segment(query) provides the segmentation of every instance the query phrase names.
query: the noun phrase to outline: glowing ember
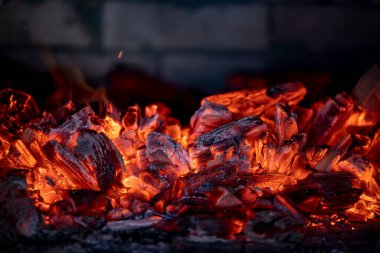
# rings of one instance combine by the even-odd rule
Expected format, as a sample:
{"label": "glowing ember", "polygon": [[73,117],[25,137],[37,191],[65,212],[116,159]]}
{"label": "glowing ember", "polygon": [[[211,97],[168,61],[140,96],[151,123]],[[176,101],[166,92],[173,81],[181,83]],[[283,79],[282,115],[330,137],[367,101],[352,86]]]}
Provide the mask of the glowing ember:
{"label": "glowing ember", "polygon": [[368,159],[379,156],[380,131],[375,129],[378,122],[366,120],[366,112],[346,92],[313,104],[311,108],[302,108],[298,104],[306,94],[306,88],[300,83],[287,83],[267,89],[238,91],[211,96],[204,99],[199,110],[192,116],[189,127],[181,127],[179,121],[169,116],[170,110],[162,104],[149,105],[142,111],[138,105],[131,106],[125,113],[120,113],[110,104],[103,102],[77,107],[71,102],[64,106],[60,115],[40,113],[32,97],[22,92],[8,89],[1,91],[0,165],[3,176],[11,170],[25,170],[28,195],[43,216],[46,226],[61,228],[86,225],[83,216],[103,217],[108,220],[107,228],[114,230],[151,226],[162,221],[197,213],[212,214],[220,220],[227,232],[218,235],[233,238],[240,233],[249,233],[246,226],[256,216],[261,217],[260,210],[274,210],[296,227],[316,227],[324,217],[329,217],[329,223],[334,224],[341,221],[367,221],[380,214],[380,192],[378,167]]}

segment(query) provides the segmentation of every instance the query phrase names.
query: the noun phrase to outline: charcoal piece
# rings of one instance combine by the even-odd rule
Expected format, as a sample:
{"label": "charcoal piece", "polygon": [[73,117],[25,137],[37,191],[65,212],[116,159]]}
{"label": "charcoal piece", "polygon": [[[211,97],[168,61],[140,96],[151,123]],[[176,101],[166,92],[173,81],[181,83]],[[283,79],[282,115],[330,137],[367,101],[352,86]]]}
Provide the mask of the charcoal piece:
{"label": "charcoal piece", "polygon": [[139,125],[138,130],[138,135],[141,141],[145,143],[147,138],[148,134],[155,131],[156,132],[161,132],[161,133],[165,132],[166,125],[164,120],[157,114],[154,115],[150,117],[144,117]]}
{"label": "charcoal piece", "polygon": [[142,215],[151,208],[150,204],[137,199],[136,199],[131,203],[130,210],[134,213],[132,214],[138,215]]}
{"label": "charcoal piece", "polygon": [[299,82],[294,83],[288,83],[275,86],[268,89],[254,90],[247,90],[235,91],[222,94],[213,95],[205,98],[202,101],[202,106],[207,101],[225,106],[232,112],[235,119],[239,119],[247,116],[258,115],[265,113],[267,115],[273,115],[274,105],[279,102],[292,106],[298,103],[306,94],[306,88]]}
{"label": "charcoal piece", "polygon": [[351,97],[345,93],[337,94],[334,99],[329,98],[325,103],[322,108],[316,114],[311,126],[310,138],[309,139],[309,144],[322,144],[335,145],[338,140],[345,134],[345,130],[344,125],[351,114],[354,107],[354,103]]}
{"label": "charcoal piece", "polygon": [[304,134],[294,135],[290,140],[286,140],[283,145],[278,148],[275,155],[274,160],[275,167],[278,172],[282,174],[291,175],[296,173],[297,168],[292,168],[292,164],[294,160],[294,158],[303,148],[306,144],[306,135]]}
{"label": "charcoal piece", "polygon": [[152,207],[158,212],[163,213],[165,213],[166,208],[167,210],[167,204],[168,206],[171,196],[171,189],[165,189],[156,195],[152,197],[151,202]]}
{"label": "charcoal piece", "polygon": [[362,156],[357,154],[353,154],[346,159],[345,159],[338,162],[336,168],[335,166],[334,171],[338,171],[351,173],[352,174],[361,180],[367,182],[369,182],[375,173],[375,169],[373,165],[370,161],[366,159]]}
{"label": "charcoal piece", "polygon": [[254,214],[246,209],[240,208],[242,209],[236,208],[234,211],[230,210],[224,210],[220,213],[216,212],[217,213],[197,214],[192,214],[181,217],[178,220],[178,226],[186,228],[189,232],[190,236],[198,237],[202,236],[206,237],[204,239],[207,243],[209,235],[215,238],[235,239],[237,234],[243,232],[246,222],[254,216]]}
{"label": "charcoal piece", "polygon": [[313,173],[303,180],[298,181],[297,185],[289,186],[284,190],[286,195],[296,204],[303,201],[311,196],[321,197],[320,207],[325,211],[330,212],[348,209],[354,205],[358,200],[363,191],[353,186],[358,184],[354,176],[348,173],[337,172],[335,173]]}
{"label": "charcoal piece", "polygon": [[346,152],[352,143],[352,138],[350,135],[346,135],[334,146],[330,149],[328,153],[324,156],[316,166],[315,169],[319,171],[332,171],[337,165],[337,164]]}
{"label": "charcoal piece", "polygon": [[298,104],[305,96],[307,92],[306,88],[304,86],[301,82],[291,82],[273,86],[268,89],[266,94],[273,99],[275,99],[279,102],[292,106]]}
{"label": "charcoal piece", "polygon": [[236,177],[237,168],[233,166],[222,166],[216,169],[208,170],[204,170],[198,173],[194,174],[190,174],[184,177],[184,188],[183,190],[184,194],[189,194],[191,195],[198,192],[205,192],[210,190],[214,188],[219,185],[223,186],[224,185],[230,185],[232,180],[233,181]]}
{"label": "charcoal piece", "polygon": [[144,109],[145,117],[149,117],[148,118],[153,116],[156,114],[158,114],[162,119],[166,121],[171,113],[171,109],[166,105],[164,103],[158,102],[154,102],[156,103],[148,104]]}
{"label": "charcoal piece", "polygon": [[296,106],[293,111],[297,116],[297,123],[299,131],[304,133],[309,134],[310,129],[312,121],[313,121],[314,113],[314,112],[312,109],[299,107],[300,106]]}
{"label": "charcoal piece", "polygon": [[166,134],[171,137],[174,141],[181,142],[182,140],[183,135],[182,133],[181,124],[179,120],[175,118],[171,117],[170,117],[166,119]]}
{"label": "charcoal piece", "polygon": [[210,131],[216,128],[226,124],[232,121],[232,113],[225,106],[218,104],[213,103],[205,100],[202,105],[194,114],[191,118],[190,123],[191,131],[190,142],[194,142],[197,137]]}
{"label": "charcoal piece", "polygon": [[141,119],[141,110],[139,106],[137,105],[133,105],[135,106],[130,106],[125,114],[122,118],[122,124],[125,130],[125,131],[136,130],[138,129],[139,123]]}
{"label": "charcoal piece", "polygon": [[244,137],[248,139],[250,138],[256,138],[266,127],[264,123],[256,116],[248,117],[235,122],[232,122],[221,127],[216,129],[209,133],[201,136],[197,139],[196,144],[198,146],[211,146],[211,145],[223,142],[230,140],[237,139]]}
{"label": "charcoal piece", "polygon": [[237,197],[230,192],[224,187],[219,186],[207,193],[210,200],[210,201],[215,208],[231,208],[241,206],[244,204]]}
{"label": "charcoal piece", "polygon": [[142,186],[152,188],[152,192],[160,192],[170,186],[170,182],[169,181],[164,179],[165,178],[160,178],[156,176],[152,173],[145,171],[144,171],[139,174],[140,184],[141,182]]}
{"label": "charcoal piece", "polygon": [[291,202],[290,200],[289,200],[284,196],[277,194],[274,199],[274,206],[276,209],[286,213],[291,216],[294,220],[294,223],[302,226],[306,225],[307,221],[307,220],[295,207]]}
{"label": "charcoal piece", "polygon": [[255,141],[256,161],[260,166],[260,167],[266,169],[269,173],[276,171],[275,163],[274,158],[276,153],[277,147],[277,141],[274,135],[269,131],[265,131],[265,132],[261,134],[259,138]]}
{"label": "charcoal piece", "polygon": [[89,103],[89,105],[96,115],[101,119],[103,119],[107,117],[107,116],[112,117],[118,120],[119,120],[118,114],[119,116],[119,114],[117,110],[114,105],[103,99],[98,100],[94,101],[93,101]]}
{"label": "charcoal piece", "polygon": [[37,163],[36,159],[35,158],[31,153],[29,149],[26,146],[23,141],[19,140],[16,140],[12,142],[8,152],[7,159],[8,167],[18,168],[31,169],[35,167]]}
{"label": "charcoal piece", "polygon": [[357,134],[352,134],[352,136],[353,142],[351,147],[350,148],[350,152],[364,156],[366,156],[368,153],[370,149],[371,144],[371,140],[368,136]]}
{"label": "charcoal piece", "polygon": [[283,190],[285,186],[294,185],[298,182],[296,180],[294,177],[280,174],[254,174],[250,176],[250,177],[246,182],[247,186],[254,190],[258,193],[261,191],[266,189],[269,190],[270,194],[275,194]]}
{"label": "charcoal piece", "polygon": [[123,157],[125,162],[136,157],[136,150],[145,145],[144,144],[144,143],[140,141],[135,130],[132,130],[128,131],[124,131],[121,135],[114,139],[112,141]]}
{"label": "charcoal piece", "polygon": [[374,209],[370,207],[372,203],[369,204],[369,202],[362,200],[360,200],[354,204],[354,206],[345,212],[349,221],[354,222],[368,222],[369,219],[371,219],[375,218],[375,213],[370,209]]}
{"label": "charcoal piece", "polygon": [[92,215],[96,216],[105,213],[110,207],[109,199],[105,195],[98,191],[82,190],[76,190],[68,192],[67,198],[71,198],[75,204],[75,213],[78,215]]}
{"label": "charcoal piece", "polygon": [[239,174],[245,174],[250,173],[251,163],[253,157],[254,151],[250,145],[240,144],[238,147],[234,146],[228,147],[229,142],[221,143],[213,145],[210,149],[212,158],[208,159],[204,169],[210,169],[217,168],[223,166],[236,166],[237,170]]}
{"label": "charcoal piece", "polygon": [[129,220],[111,221],[106,223],[105,229],[114,232],[125,232],[127,231],[141,229],[153,227],[155,224],[159,223],[162,219],[158,217],[152,217],[152,218],[137,220]]}
{"label": "charcoal piece", "polygon": [[239,198],[244,204],[248,206],[253,204],[256,200],[258,195],[257,195],[255,191],[254,191],[248,187],[244,186],[240,186],[237,191],[237,194]]}
{"label": "charcoal piece", "polygon": [[231,147],[238,147],[244,139],[248,141],[253,143],[257,139],[260,134],[266,130],[266,126],[257,116],[252,116],[227,124],[212,131],[206,134],[199,136],[194,145],[189,151],[191,159],[195,160],[198,166],[204,166],[207,161],[212,157],[211,149],[215,152],[225,151]]}
{"label": "charcoal piece", "polygon": [[41,146],[43,146],[48,141],[48,137],[46,133],[43,131],[39,129],[26,128],[23,132],[21,139],[26,145],[28,145],[35,141]]}
{"label": "charcoal piece", "polygon": [[316,146],[307,149],[302,152],[302,158],[305,165],[309,167],[314,169],[327,153],[329,148],[320,146]]}
{"label": "charcoal piece", "polygon": [[284,212],[274,209],[269,210],[260,210],[255,212],[255,216],[252,221],[248,223],[246,228],[245,233],[247,237],[261,241],[266,240],[270,240],[270,243],[275,243],[286,242],[299,243],[306,233],[302,233],[302,227],[297,219],[290,215]]}
{"label": "charcoal piece", "polygon": [[96,175],[93,170],[89,169],[83,162],[72,154],[69,150],[62,146],[59,142],[55,140],[51,140],[42,148],[47,157],[53,165],[53,167],[59,174],[63,175],[63,178],[57,178],[53,180],[65,181],[61,186],[63,190],[81,190],[79,189],[96,190],[94,191],[100,190],[97,180]]}
{"label": "charcoal piece", "polygon": [[234,118],[238,119],[249,116],[262,114],[265,109],[275,104],[276,102],[265,94],[266,90],[262,89],[263,90],[244,90],[228,92],[228,93],[214,95],[204,98],[201,103],[203,105],[209,102],[225,106],[228,110],[232,112]]}
{"label": "charcoal piece", "polygon": [[146,154],[150,163],[155,162],[169,164],[175,166],[177,170],[178,175],[183,175],[188,173],[191,169],[191,165],[190,158],[187,151],[178,143],[174,141],[167,135],[156,132],[152,132],[147,136],[146,145]]}
{"label": "charcoal piece", "polygon": [[75,153],[78,157],[87,167],[89,171],[95,170],[96,175],[98,184],[101,190],[105,190],[114,182],[116,174],[121,173],[125,169],[123,161],[121,155],[117,149],[104,133],[97,133],[91,130],[81,130],[76,141],[77,145],[75,149]]}
{"label": "charcoal piece", "polygon": [[61,125],[59,127],[50,129],[49,134],[49,140],[55,139],[59,141],[63,145],[67,147],[71,147],[75,146],[75,140],[77,135],[80,130],[85,129],[100,129],[100,127],[97,123],[95,119],[95,114],[93,110],[92,110],[90,106],[86,106],[79,111],[72,115]]}
{"label": "charcoal piece", "polygon": [[275,121],[276,125],[275,128],[279,145],[283,144],[285,140],[289,140],[292,136],[298,134],[297,118],[296,114],[288,112],[286,107],[283,104],[279,103],[276,105],[275,114]]}
{"label": "charcoal piece", "polygon": [[133,214],[130,210],[123,208],[115,208],[111,210],[107,213],[107,220],[111,221],[114,220],[121,220],[129,218],[132,216],[133,216]]}
{"label": "charcoal piece", "polygon": [[8,175],[8,176],[0,178],[0,190],[1,188],[0,197],[0,242],[8,242],[6,243],[14,242],[18,236],[33,237],[38,231],[41,220],[40,216],[31,199],[26,195],[26,183],[23,175]]}

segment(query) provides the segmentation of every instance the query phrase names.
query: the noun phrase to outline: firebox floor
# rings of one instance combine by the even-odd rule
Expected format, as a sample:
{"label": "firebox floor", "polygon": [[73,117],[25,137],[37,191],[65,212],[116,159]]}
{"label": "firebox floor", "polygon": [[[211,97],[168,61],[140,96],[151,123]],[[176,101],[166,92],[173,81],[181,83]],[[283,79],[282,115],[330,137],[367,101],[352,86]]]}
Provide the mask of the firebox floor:
{"label": "firebox floor", "polygon": [[62,252],[67,253],[76,252],[80,253],[97,252],[144,252],[148,253],[161,252],[217,252],[221,253],[226,252],[327,252],[335,253],[346,252],[379,252],[380,248],[380,219],[369,223],[343,224],[305,231],[302,233],[291,231],[270,239],[266,238],[252,237],[248,240],[227,240],[215,237],[199,236],[184,236],[180,234],[167,232],[158,231],[155,229],[141,229],[114,233],[110,233],[103,230],[74,232],[42,230],[38,236],[32,239],[19,239],[12,244],[2,245],[0,252],[18,252],[33,253]]}

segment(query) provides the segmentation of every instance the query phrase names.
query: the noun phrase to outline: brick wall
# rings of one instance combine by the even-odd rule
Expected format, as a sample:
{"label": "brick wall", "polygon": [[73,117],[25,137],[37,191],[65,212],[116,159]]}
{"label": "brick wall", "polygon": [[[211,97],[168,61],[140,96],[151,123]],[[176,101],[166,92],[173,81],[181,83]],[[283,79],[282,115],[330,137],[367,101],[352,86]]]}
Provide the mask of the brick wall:
{"label": "brick wall", "polygon": [[[335,70],[364,69],[379,59],[380,31],[380,10],[375,0],[278,0],[158,0],[154,1],[106,0],[77,1],[73,0],[9,0],[0,10],[0,54],[42,70],[45,66],[43,56],[48,49],[59,62],[69,62],[80,67],[86,76],[93,79],[102,78],[115,63],[126,63],[144,68],[148,72],[184,86],[194,85],[206,90],[218,89],[222,86],[226,75],[236,70],[246,70],[259,73],[284,69],[326,69]],[[123,50],[122,58],[118,59],[117,54]]]}

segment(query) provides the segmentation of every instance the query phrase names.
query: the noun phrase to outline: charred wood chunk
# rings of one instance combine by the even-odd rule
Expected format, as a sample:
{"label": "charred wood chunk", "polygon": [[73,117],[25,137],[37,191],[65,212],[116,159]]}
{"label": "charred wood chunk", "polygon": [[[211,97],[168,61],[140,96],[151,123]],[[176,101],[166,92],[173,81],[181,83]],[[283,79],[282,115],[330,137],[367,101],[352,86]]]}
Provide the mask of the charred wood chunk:
{"label": "charred wood chunk", "polygon": [[0,242],[6,242],[8,243],[13,242],[21,235],[27,237],[34,236],[37,232],[41,221],[40,216],[31,199],[26,195],[26,183],[23,175],[9,175],[0,179],[0,190],[1,188],[0,197]]}
{"label": "charred wood chunk", "polygon": [[344,126],[347,120],[353,111],[354,105],[353,99],[345,93],[343,93],[336,95],[334,99],[329,98],[322,108],[316,114],[311,126],[310,144],[324,144],[333,145],[345,134],[345,130]]}
{"label": "charred wood chunk", "polygon": [[184,191],[183,189],[184,194],[193,194],[199,192],[204,192],[209,191],[215,187],[219,185],[221,186],[230,185],[232,181],[236,179],[237,169],[233,166],[223,166],[210,170],[204,170],[198,173],[194,174],[190,174],[184,177]]}
{"label": "charred wood chunk", "polygon": [[155,215],[155,217],[150,217],[146,219],[138,220],[127,220],[113,221],[107,222],[107,223],[105,228],[111,231],[119,232],[123,232],[132,230],[148,228],[152,227],[157,224],[163,219]]}
{"label": "charred wood chunk", "polygon": [[297,116],[297,123],[299,131],[299,132],[303,132],[309,134],[310,129],[312,121],[313,121],[314,112],[312,109],[299,107],[300,106],[296,106],[293,111]]}
{"label": "charred wood chunk", "polygon": [[327,153],[328,151],[328,147],[318,146],[314,146],[316,147],[312,147],[305,150],[301,153],[301,159],[305,166],[309,167],[313,169],[315,168]]}
{"label": "charred wood chunk", "polygon": [[375,169],[372,163],[368,160],[361,156],[362,155],[353,154],[346,159],[339,161],[334,169],[334,171],[338,171],[351,173],[352,174],[361,180],[367,182],[369,182],[371,178],[375,175]]}
{"label": "charred wood chunk", "polygon": [[347,173],[313,173],[303,180],[298,181],[297,185],[286,187],[285,191],[286,195],[290,197],[296,205],[304,206],[311,203],[313,197],[319,197],[320,201],[319,205],[312,204],[318,206],[318,210],[315,210],[316,213],[322,209],[325,211],[335,211],[348,209],[354,205],[358,200],[363,191],[355,187],[357,184],[355,177]]}
{"label": "charred wood chunk", "polygon": [[62,144],[67,147],[71,147],[76,146],[74,142],[77,135],[80,130],[85,129],[96,129],[100,128],[99,124],[96,121],[96,116],[94,112],[90,106],[86,106],[76,113],[70,116],[63,124],[56,128],[51,129],[49,133],[49,139],[54,139],[58,140]]}
{"label": "charred wood chunk", "polygon": [[296,82],[294,83],[287,83],[271,87],[267,91],[266,89],[256,90],[245,90],[229,92],[224,94],[213,95],[205,98],[202,101],[202,106],[207,101],[227,107],[232,112],[235,119],[241,119],[239,118],[255,115],[259,115],[264,113],[267,115],[273,115],[274,105],[279,102],[292,106],[298,103],[306,94],[306,89],[301,82]]}
{"label": "charred wood chunk", "polygon": [[125,130],[126,131],[133,130],[137,130],[139,123],[141,119],[141,110],[139,106],[137,105],[133,105],[135,106],[130,106],[125,114],[122,118],[122,124]]}
{"label": "charred wood chunk", "polygon": [[244,137],[247,138],[252,137],[257,138],[266,127],[264,123],[256,116],[248,117],[235,122],[232,122],[228,124],[216,129],[208,134],[203,135],[198,138],[196,142],[197,146],[210,146],[214,144],[224,142],[230,140],[236,139],[238,140]]}
{"label": "charred wood chunk", "polygon": [[306,144],[306,135],[304,134],[294,135],[290,140],[286,140],[282,146],[281,146],[277,149],[274,161],[275,161],[275,166],[278,172],[280,173],[290,175],[288,174],[293,174],[296,172],[297,168],[292,168],[292,163],[294,162],[294,158],[303,148]]}
{"label": "charred wood chunk", "polygon": [[243,202],[230,192],[224,187],[219,186],[207,193],[211,203],[215,208],[231,208],[241,206],[243,205]]}
{"label": "charred wood chunk", "polygon": [[193,147],[190,148],[190,157],[196,161],[197,165],[201,167],[213,156],[212,153],[217,154],[221,152],[227,151],[230,147],[238,147],[242,144],[243,140],[253,143],[257,139],[261,133],[265,131],[267,127],[258,117],[252,116],[227,124],[212,131],[206,134],[199,136],[195,143]]}
{"label": "charred wood chunk", "polygon": [[134,214],[129,210],[125,208],[117,208],[110,210],[107,214],[107,220],[121,220],[129,218]]}
{"label": "charred wood chunk", "polygon": [[266,94],[273,99],[277,99],[280,102],[288,105],[291,106],[298,104],[305,96],[307,92],[306,88],[304,86],[301,82],[291,82],[273,86],[272,87],[268,89]]}
{"label": "charred wood chunk", "polygon": [[265,132],[261,134],[259,138],[255,141],[256,158],[256,162],[263,168],[270,172],[272,172],[276,171],[275,163],[274,158],[276,153],[277,147],[277,141],[274,135],[269,131],[265,131]]}
{"label": "charred wood chunk", "polygon": [[297,118],[296,114],[292,113],[289,113],[286,108],[283,104],[278,103],[276,106],[275,113],[275,119],[276,127],[275,127],[279,143],[281,145],[283,144],[285,140],[289,140],[292,136],[298,134]]}
{"label": "charred wood chunk", "polygon": [[350,135],[346,135],[334,146],[330,149],[328,153],[324,156],[316,166],[315,169],[319,171],[332,171],[337,165],[337,164],[345,154],[352,143],[352,138]]}
{"label": "charred wood chunk", "polygon": [[115,139],[112,140],[112,141],[116,147],[120,152],[124,159],[124,162],[131,159],[136,158],[136,156],[137,150],[145,145],[142,141],[138,138],[137,133],[134,129],[129,131],[124,131],[120,136]]}
{"label": "charred wood chunk", "polygon": [[287,186],[291,185],[295,185],[297,182],[295,178],[294,177],[280,174],[253,174],[246,182],[247,186],[258,191],[259,192],[263,191],[268,190],[270,194],[275,194],[281,191]]}
{"label": "charred wood chunk", "polygon": [[109,209],[110,205],[108,198],[102,193],[97,191],[83,190],[77,190],[73,191],[69,191],[66,199],[71,198],[75,204],[75,213],[78,215],[94,215],[94,216],[103,214]]}
{"label": "charred wood chunk", "polygon": [[146,142],[146,139],[149,133],[154,132],[165,132],[166,125],[164,120],[157,114],[154,115],[150,117],[145,117],[142,119],[138,129],[138,135],[141,141]]}
{"label": "charred wood chunk", "polygon": [[148,157],[150,163],[160,163],[169,164],[175,166],[177,170],[178,175],[183,175],[188,173],[191,168],[191,164],[189,155],[187,151],[178,143],[174,141],[167,135],[156,132],[151,132],[147,137],[146,149],[146,153]]}
{"label": "charred wood chunk", "polygon": [[299,225],[306,225],[307,221],[307,220],[296,208],[290,200],[283,196],[278,194],[278,195],[275,196],[274,201],[274,206],[276,209],[286,213],[293,218],[295,223]]}
{"label": "charred wood chunk", "polygon": [[223,105],[213,103],[206,100],[202,105],[194,114],[191,118],[190,122],[191,132],[191,136],[190,138],[192,142],[199,136],[208,132],[216,128],[226,124],[232,121],[232,113]]}
{"label": "charred wood chunk", "polygon": [[61,184],[62,189],[67,190],[77,190],[82,189],[95,190],[100,190],[97,180],[96,175],[93,170],[89,169],[81,160],[76,157],[67,149],[55,140],[50,140],[52,141],[47,142],[43,149],[47,157],[53,165],[53,167],[57,172],[59,174],[63,176],[62,179],[58,178],[55,180],[64,180],[65,183]]}
{"label": "charred wood chunk", "polygon": [[7,156],[7,160],[8,166],[16,169],[19,168],[31,169],[35,167],[37,163],[36,159],[35,158],[31,153],[22,140],[14,140],[9,148],[9,152]]}
{"label": "charred wood chunk", "polygon": [[94,112],[96,116],[97,116],[101,119],[103,119],[107,117],[107,116],[110,117],[120,120],[118,111],[113,104],[110,103],[103,99],[100,100],[89,102],[89,105]]}
{"label": "charred wood chunk", "polygon": [[255,216],[251,222],[249,222],[245,230],[246,236],[255,240],[263,241],[264,238],[270,240],[271,245],[274,243],[284,242],[289,243],[298,243],[303,238],[305,234],[302,230],[302,224],[299,219],[295,218],[288,213],[283,211],[274,209],[268,210],[259,210],[255,212]]}
{"label": "charred wood chunk", "polygon": [[222,94],[213,95],[205,98],[202,101],[202,105],[206,104],[207,102],[211,102],[217,104],[225,106],[228,110],[232,112],[234,118],[237,119],[244,117],[262,114],[265,108],[273,105],[277,101],[274,101],[264,93],[267,91],[264,89],[261,90],[246,90],[234,91]]}
{"label": "charred wood chunk", "polygon": [[95,171],[97,179],[100,189],[106,190],[110,185],[114,181],[116,173],[120,173],[125,169],[123,161],[121,155],[117,149],[104,133],[98,133],[94,131],[90,130],[83,130],[79,132],[77,140],[77,145],[75,149],[75,152],[78,157],[87,167],[89,171]]}
{"label": "charred wood chunk", "polygon": [[365,156],[367,155],[371,147],[371,139],[367,136],[359,134],[352,134],[353,143],[352,144],[350,148],[350,151],[353,153],[359,154]]}
{"label": "charred wood chunk", "polygon": [[42,146],[48,141],[48,137],[46,133],[43,131],[39,129],[36,129],[28,128],[24,130],[22,136],[21,135],[21,140],[27,145],[28,145],[35,141],[41,146]]}

